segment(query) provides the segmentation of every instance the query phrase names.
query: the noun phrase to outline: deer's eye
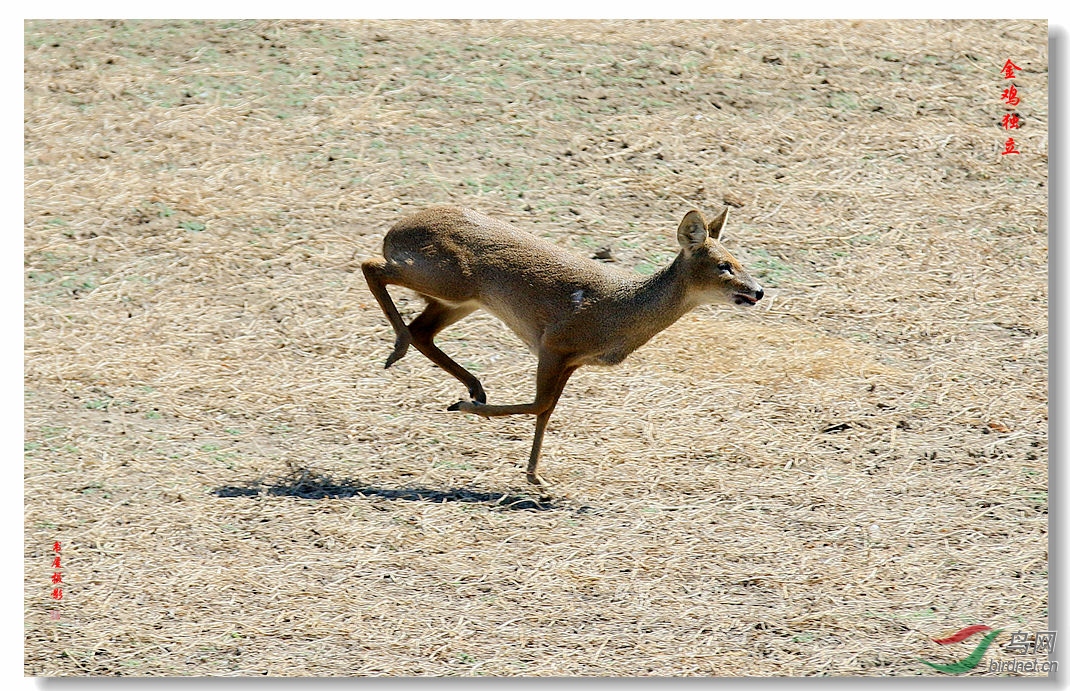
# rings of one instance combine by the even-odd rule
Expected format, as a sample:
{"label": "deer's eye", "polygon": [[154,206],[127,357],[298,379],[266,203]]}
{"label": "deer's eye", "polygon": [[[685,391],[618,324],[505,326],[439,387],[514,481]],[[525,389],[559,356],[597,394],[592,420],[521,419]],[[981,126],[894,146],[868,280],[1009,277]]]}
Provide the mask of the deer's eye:
{"label": "deer's eye", "polygon": [[717,267],[719,271],[723,273],[725,272],[732,273],[732,265],[728,262],[720,262]]}

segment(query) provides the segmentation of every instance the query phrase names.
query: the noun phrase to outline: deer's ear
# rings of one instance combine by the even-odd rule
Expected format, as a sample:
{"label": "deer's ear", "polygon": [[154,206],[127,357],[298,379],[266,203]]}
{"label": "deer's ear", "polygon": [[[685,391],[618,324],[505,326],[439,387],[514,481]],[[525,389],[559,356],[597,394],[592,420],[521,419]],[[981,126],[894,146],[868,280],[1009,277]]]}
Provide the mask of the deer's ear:
{"label": "deer's ear", "polygon": [[696,210],[692,210],[687,213],[681,222],[678,229],[678,240],[681,246],[685,248],[692,248],[702,244],[705,240],[707,236],[705,220],[700,212]]}
{"label": "deer's ear", "polygon": [[720,214],[709,223],[707,227],[710,237],[718,241],[722,229],[726,221],[729,207],[725,206]]}

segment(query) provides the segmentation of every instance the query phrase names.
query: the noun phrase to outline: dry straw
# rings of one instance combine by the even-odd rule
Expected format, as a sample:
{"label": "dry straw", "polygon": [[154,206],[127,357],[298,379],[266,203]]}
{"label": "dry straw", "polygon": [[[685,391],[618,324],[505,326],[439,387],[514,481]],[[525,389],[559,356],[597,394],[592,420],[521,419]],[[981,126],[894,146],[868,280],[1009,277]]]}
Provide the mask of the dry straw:
{"label": "dry straw", "polygon": [[[957,655],[929,641],[972,622],[1029,631],[1047,629],[1047,54],[1044,22],[31,22],[26,25],[26,592],[27,675],[911,675],[932,673],[914,658],[949,661]],[[557,483],[548,500],[530,495],[522,474],[533,421],[448,414],[462,387],[415,352],[385,372],[393,335],[355,268],[398,217],[431,203],[465,203],[584,254],[609,245],[620,265],[646,273],[672,258],[675,225],[689,207],[712,211],[734,203],[725,242],[766,284],[769,296],[758,309],[700,308],[614,369],[582,369],[568,385],[548,432],[542,472]],[[444,334],[442,348],[480,375],[493,402],[530,400],[535,361],[494,318],[478,313]],[[1020,156],[1001,156],[999,65],[1009,56],[1022,67]],[[64,600],[51,601],[49,545],[64,542]],[[420,309],[410,295],[397,297],[405,315]]]}

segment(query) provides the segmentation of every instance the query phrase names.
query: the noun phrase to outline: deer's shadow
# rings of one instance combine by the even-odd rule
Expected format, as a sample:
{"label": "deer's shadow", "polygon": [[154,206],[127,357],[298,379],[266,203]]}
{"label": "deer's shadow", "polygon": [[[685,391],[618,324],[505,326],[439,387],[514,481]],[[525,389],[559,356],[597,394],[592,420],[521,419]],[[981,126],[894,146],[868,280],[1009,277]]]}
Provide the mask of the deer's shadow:
{"label": "deer's shadow", "polygon": [[371,485],[344,478],[335,478],[306,469],[294,468],[290,475],[281,478],[255,481],[243,485],[219,487],[212,492],[217,496],[226,498],[241,497],[253,497],[262,495],[285,496],[307,499],[338,499],[378,497],[393,500],[435,502],[458,502],[484,505],[491,509],[505,511],[543,511],[561,509],[551,498],[528,495],[485,491],[473,488],[434,489],[423,487],[390,488]]}

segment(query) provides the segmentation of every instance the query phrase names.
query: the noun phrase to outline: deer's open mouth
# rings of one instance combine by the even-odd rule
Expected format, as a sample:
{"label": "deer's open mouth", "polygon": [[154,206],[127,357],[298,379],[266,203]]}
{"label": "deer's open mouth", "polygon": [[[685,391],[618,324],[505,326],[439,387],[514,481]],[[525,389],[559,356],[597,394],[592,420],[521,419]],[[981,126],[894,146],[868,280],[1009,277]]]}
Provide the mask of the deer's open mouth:
{"label": "deer's open mouth", "polygon": [[740,293],[736,293],[734,297],[735,301],[735,304],[740,305],[754,305],[757,303],[757,299],[747,295]]}

